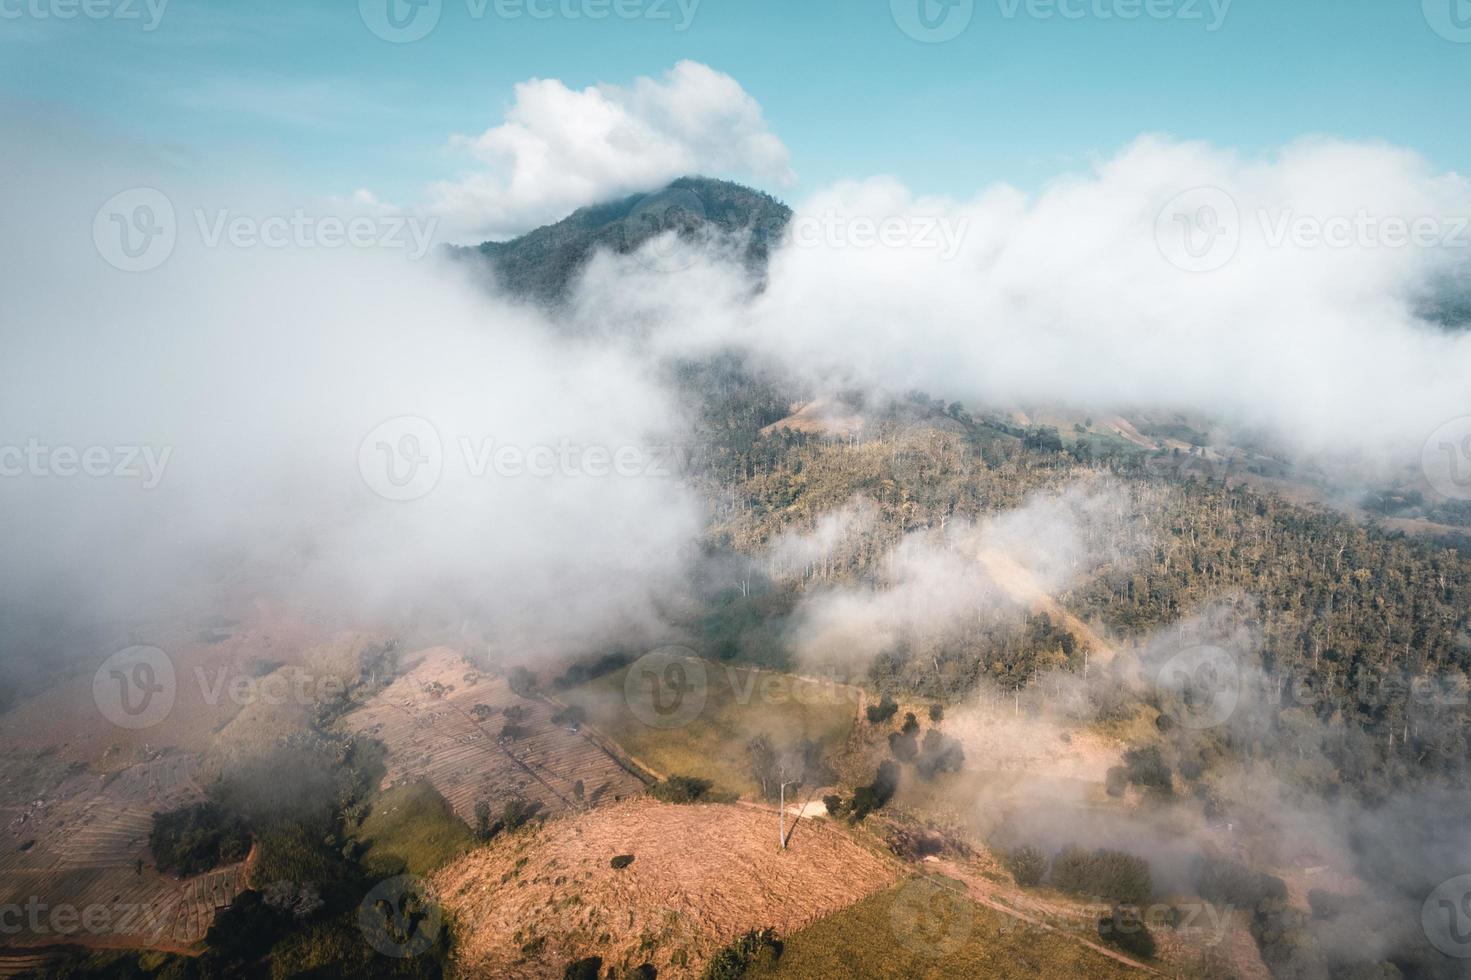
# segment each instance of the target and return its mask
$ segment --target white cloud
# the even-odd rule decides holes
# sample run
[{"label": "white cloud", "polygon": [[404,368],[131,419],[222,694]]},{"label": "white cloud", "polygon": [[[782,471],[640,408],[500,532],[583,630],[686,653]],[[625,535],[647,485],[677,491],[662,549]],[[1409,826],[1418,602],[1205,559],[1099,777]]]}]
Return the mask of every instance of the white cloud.
[{"label": "white cloud", "polygon": [[[645,272],[637,261],[616,257],[590,267],[580,308],[608,322],[665,323],[664,344],[685,353],[739,342],[819,381],[900,391],[916,388],[975,406],[1068,405],[1093,412],[1168,407],[1275,435],[1286,448],[1357,462],[1416,462],[1426,440],[1443,422],[1468,413],[1464,379],[1471,375],[1471,333],[1439,331],[1417,315],[1427,285],[1446,272],[1471,266],[1471,182],[1456,173],[1439,173],[1412,151],[1381,144],[1308,138],[1257,158],[1205,144],[1148,136],[1082,172],[1057,179],[1033,196],[999,184],[962,201],[918,196],[892,177],[836,184],[800,204],[794,224],[801,232],[775,251],[767,287],[753,304],[736,304],[738,273],[722,272],[719,261],[689,261],[690,271],[677,277]],[[1215,268],[1194,272],[1171,263],[1169,202],[1196,187],[1228,190],[1240,236],[1236,249],[1205,256]],[[1402,241],[1419,224],[1431,232],[1428,245]],[[1292,229],[1298,225],[1338,242],[1303,240]],[[897,220],[899,233],[888,243],[874,235]]]},{"label": "white cloud", "polygon": [[629,88],[600,83],[577,92],[555,79],[535,79],[519,84],[504,122],[475,137],[457,136],[453,144],[468,151],[482,167],[455,180],[437,183],[430,188],[430,207],[451,222],[491,237],[506,237],[561,218],[578,207],[658,187],[679,176],[700,173],[734,176],[761,182],[790,183],[789,151],[767,126],[761,107],[733,78],[697,62],[681,61],[660,79],[641,77]]}]

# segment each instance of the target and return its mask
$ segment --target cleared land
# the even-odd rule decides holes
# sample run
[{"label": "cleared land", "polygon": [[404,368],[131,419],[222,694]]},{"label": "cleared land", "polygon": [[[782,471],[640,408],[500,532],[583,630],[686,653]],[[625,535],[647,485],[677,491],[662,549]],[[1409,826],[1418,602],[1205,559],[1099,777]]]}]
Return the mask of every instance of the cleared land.
[{"label": "cleared land", "polygon": [[159,873],[153,866],[147,845],[153,814],[204,799],[196,778],[198,757],[179,753],[160,753],[156,758],[114,774],[102,774],[47,758],[0,760],[0,811],[6,826],[0,838],[0,906],[21,909],[20,931],[5,935],[5,944],[20,947],[70,943],[89,946],[183,948],[203,938],[217,910],[229,904],[244,886],[246,863],[231,865],[182,881]]},{"label": "cleared land", "polygon": [[[496,815],[512,798],[539,804],[544,813],[556,813],[615,800],[642,792],[645,784],[610,754],[584,734],[550,721],[557,708],[540,699],[521,697],[512,692],[504,679],[481,673],[455,650],[439,648],[416,654],[408,671],[341,723],[347,730],[381,740],[388,750],[385,787],[422,780],[433,786],[461,820],[473,825],[476,802],[487,801]],[[506,735],[508,726],[519,731]]]},{"label": "cleared land", "polygon": [[[692,976],[715,950],[753,928],[773,927],[781,934],[792,933],[896,881],[902,870],[897,862],[825,820],[803,821],[784,853],[776,847],[776,813],[750,805],[665,805],[644,797],[547,823],[544,827],[501,838],[451,864],[432,879],[455,929],[463,965],[474,976],[560,977],[567,961],[595,954],[623,973],[647,961],[663,976]],[[610,867],[612,857],[633,854],[634,862],[621,870]]]}]

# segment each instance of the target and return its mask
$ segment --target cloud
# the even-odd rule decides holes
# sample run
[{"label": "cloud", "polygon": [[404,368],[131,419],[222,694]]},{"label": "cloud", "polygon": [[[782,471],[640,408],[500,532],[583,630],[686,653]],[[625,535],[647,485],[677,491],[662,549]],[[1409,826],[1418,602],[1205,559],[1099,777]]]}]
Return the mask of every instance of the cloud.
[{"label": "cloud", "polygon": [[[1074,483],[1057,492],[1037,492],[1021,506],[977,524],[956,520],[944,528],[910,532],[885,553],[871,582],[815,589],[805,594],[796,612],[791,644],[805,663],[863,668],[879,654],[904,646],[964,644],[979,622],[1016,617],[1042,597],[1060,593],[1107,562],[1127,559],[1147,543],[1148,535],[1131,527],[1134,515],[1121,488],[1108,481]],[[873,520],[872,505],[862,500],[821,516],[809,534],[789,532],[772,543],[771,564],[804,567],[844,555]]]},{"label": "cloud", "polygon": [[[17,178],[0,192],[15,233],[0,245],[0,257],[14,273],[0,319],[0,339],[11,354],[0,367],[0,533],[7,545],[0,573],[1,614],[56,608],[71,620],[189,618],[259,595],[343,621],[409,629],[427,608],[478,619],[495,638],[533,654],[637,629],[651,618],[650,598],[675,588],[704,517],[698,502],[652,449],[673,443],[678,403],[636,356],[607,347],[569,343],[532,312],[488,297],[456,269],[391,248],[209,243],[198,231],[195,214],[220,212],[246,222],[293,211],[169,172],[150,161],[133,171],[127,149],[103,143],[77,154],[76,138],[29,131],[0,152],[0,162]],[[93,244],[93,212],[120,189],[146,183],[165,193],[176,216],[177,242],[166,262],[146,273],[119,272]],[[406,474],[413,456],[431,458],[438,477],[397,500],[386,466]],[[0,642],[0,663],[17,652],[11,631]],[[373,202],[355,199],[338,216],[356,215]],[[146,223],[168,220],[155,206]]]},{"label": "cloud", "polygon": [[659,78],[639,77],[630,88],[602,83],[576,92],[557,79],[535,79],[519,84],[504,122],[477,136],[457,136],[452,143],[475,158],[481,168],[430,187],[431,208],[452,222],[489,237],[508,237],[561,218],[576,208],[635,192],[652,190],[679,176],[706,173],[784,184],[792,179],[787,148],[768,128],[760,105],[731,76],[686,59]]},{"label": "cloud", "polygon": [[[1413,459],[1441,423],[1468,413],[1463,379],[1471,375],[1471,333],[1440,330],[1420,316],[1427,290],[1471,265],[1471,182],[1458,174],[1437,172],[1413,152],[1391,146],[1322,139],[1302,140],[1257,158],[1209,145],[1148,136],[1031,196],[1007,185],[988,186],[967,200],[924,197],[890,177],[839,183],[799,204],[791,235],[775,250],[767,286],[752,303],[732,307],[737,285],[722,285],[718,258],[676,277],[651,274],[629,259],[591,267],[583,305],[603,321],[665,322],[664,343],[682,353],[736,342],[827,383],[904,391],[914,387],[974,406],[1065,405],[1094,412],[1145,409],[1193,411],[1244,429],[1269,433],[1287,450],[1375,461]],[[1194,219],[1218,197],[1239,235],[1202,270],[1181,267],[1176,216]],[[1431,229],[1427,244],[1401,244],[1401,227]]]}]

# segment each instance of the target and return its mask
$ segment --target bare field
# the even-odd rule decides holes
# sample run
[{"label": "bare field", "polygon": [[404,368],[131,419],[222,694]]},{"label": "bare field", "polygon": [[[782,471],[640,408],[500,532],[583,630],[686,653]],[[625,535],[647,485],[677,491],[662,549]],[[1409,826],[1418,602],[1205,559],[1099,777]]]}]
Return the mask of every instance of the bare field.
[{"label": "bare field", "polygon": [[[500,839],[457,860],[434,877],[434,885],[457,932],[460,955],[469,976],[559,977],[568,960],[596,954],[621,974],[648,961],[663,976],[690,976],[720,947],[753,928],[771,927],[786,935],[892,884],[903,872],[897,860],[863,844],[826,819],[802,821],[784,853],[777,846],[776,812],[748,805],[669,805],[642,798],[549,822],[546,826]],[[612,857],[633,854],[633,863],[621,870],[610,867]]]},{"label": "bare field", "polygon": [[20,929],[5,936],[6,944],[20,947],[65,944],[110,947],[184,948],[202,939],[218,909],[229,904],[244,886],[246,864],[236,864],[182,881],[159,873],[152,864],[147,843],[154,813],[200,801],[204,795],[196,780],[199,757],[180,753],[160,753],[156,758],[118,773],[104,774],[49,758],[0,760],[0,813],[6,826],[0,838],[0,906],[22,910],[6,924]]},{"label": "bare field", "polygon": [[[519,798],[540,804],[546,812],[555,813],[641,793],[645,784],[587,736],[550,722],[555,709],[541,699],[525,699],[512,692],[504,679],[482,673],[452,649],[438,648],[416,654],[403,676],[341,722],[347,730],[383,741],[388,751],[385,786],[425,779],[447,800],[461,819],[472,823],[476,802],[486,800],[497,814],[506,801]],[[524,730],[514,738],[502,736],[508,723]],[[507,708],[520,709],[520,717],[513,722],[505,713]]]}]

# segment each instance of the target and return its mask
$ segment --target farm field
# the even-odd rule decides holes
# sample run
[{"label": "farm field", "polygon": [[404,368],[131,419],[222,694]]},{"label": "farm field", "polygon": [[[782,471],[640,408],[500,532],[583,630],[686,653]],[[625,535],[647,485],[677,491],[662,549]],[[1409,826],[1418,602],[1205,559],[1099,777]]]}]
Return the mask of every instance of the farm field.
[{"label": "farm field", "polygon": [[504,679],[481,673],[456,651],[437,647],[408,659],[404,673],[361,708],[346,715],[340,724],[348,731],[380,740],[387,748],[385,787],[422,780],[433,786],[467,825],[474,824],[476,803],[485,800],[496,814],[513,798],[536,804],[547,814],[586,807],[640,793],[645,784],[590,738],[550,719],[557,709],[540,699],[523,698],[512,692]]},{"label": "farm field", "polygon": [[838,754],[847,743],[857,717],[860,695],[858,689],[826,682],[811,682],[786,674],[754,668],[702,661],[706,678],[704,706],[689,723],[673,728],[652,727],[630,709],[625,691],[628,669],[621,669],[559,695],[566,703],[583,707],[591,724],[627,750],[636,760],[661,775],[689,775],[713,779],[717,789],[753,799],[760,792],[750,774],[745,746],[756,736],[764,736],[782,751],[807,738],[821,744],[828,755]]},{"label": "farm field", "polygon": [[[8,945],[22,947],[64,944],[110,947],[183,948],[202,939],[217,910],[229,904],[245,886],[245,862],[183,880],[160,874],[153,865],[147,843],[154,813],[203,800],[196,778],[198,757],[171,751],[117,773],[103,774],[48,758],[10,758],[0,761],[0,808],[5,824],[0,840],[0,906],[37,909],[36,916],[26,912],[20,932],[5,936]],[[71,912],[90,912],[91,919],[76,919]]]},{"label": "farm field", "polygon": [[[776,814],[764,808],[740,804],[668,805],[645,797],[550,821],[545,826],[501,837],[451,864],[433,877],[434,887],[455,929],[463,965],[473,976],[560,977],[567,961],[596,954],[621,975],[647,962],[662,976],[691,976],[719,948],[752,929],[772,927],[780,934],[791,933],[894,882],[903,872],[898,862],[830,821],[818,818],[800,823],[785,852],[776,847]],[[634,858],[625,868],[613,868],[610,861],[621,854]]]}]

